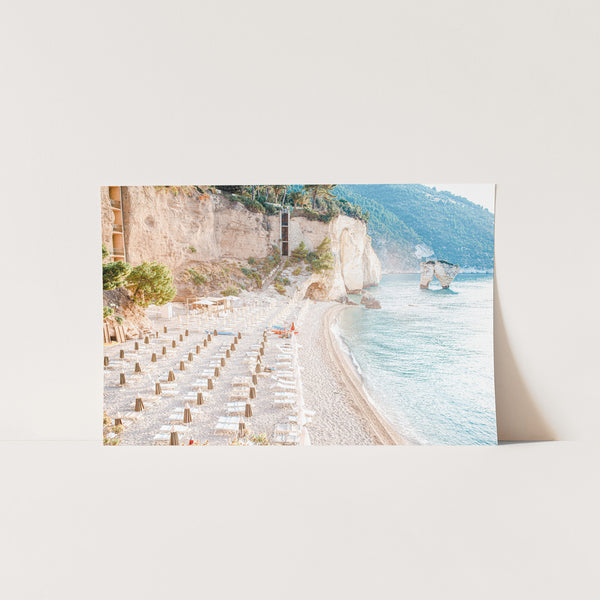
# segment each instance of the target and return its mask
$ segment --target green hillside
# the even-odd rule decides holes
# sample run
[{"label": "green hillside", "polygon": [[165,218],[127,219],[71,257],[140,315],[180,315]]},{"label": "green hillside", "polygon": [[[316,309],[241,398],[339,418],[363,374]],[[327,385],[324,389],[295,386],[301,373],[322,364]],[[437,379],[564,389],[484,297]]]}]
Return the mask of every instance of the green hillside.
[{"label": "green hillside", "polygon": [[402,185],[337,185],[334,194],[360,207],[369,214],[368,231],[372,238],[374,247],[381,259],[384,269],[390,271],[417,271],[420,260],[415,254],[416,247],[425,246],[432,251],[434,257],[458,264],[465,270],[493,271],[494,233],[494,214],[460,196],[418,184]]}]

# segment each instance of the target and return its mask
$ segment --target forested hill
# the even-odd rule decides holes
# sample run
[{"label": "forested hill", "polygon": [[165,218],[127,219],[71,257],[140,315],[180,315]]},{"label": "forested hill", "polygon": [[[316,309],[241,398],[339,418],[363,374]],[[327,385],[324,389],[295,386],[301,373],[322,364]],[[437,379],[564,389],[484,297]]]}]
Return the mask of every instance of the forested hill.
[{"label": "forested hill", "polygon": [[419,184],[403,185],[337,185],[334,193],[369,212],[368,231],[373,240],[373,245],[382,262],[384,270],[390,272],[417,271],[421,257],[431,253],[431,258],[443,259],[460,265],[463,270],[493,271],[494,233],[494,215],[486,209],[469,201],[465,198]]}]

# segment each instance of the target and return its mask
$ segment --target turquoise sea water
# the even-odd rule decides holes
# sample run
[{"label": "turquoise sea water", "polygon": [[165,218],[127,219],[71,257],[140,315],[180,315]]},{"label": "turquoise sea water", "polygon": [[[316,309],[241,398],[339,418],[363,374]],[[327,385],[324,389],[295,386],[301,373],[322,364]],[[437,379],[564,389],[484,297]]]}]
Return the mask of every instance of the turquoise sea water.
[{"label": "turquoise sea water", "polygon": [[339,332],[345,345],[362,376],[372,401],[409,443],[447,445],[476,444],[496,444],[493,360],[493,274],[459,274],[448,290],[442,290],[435,279],[428,290],[419,289],[419,274],[384,275],[379,286],[370,290],[382,305],[381,311],[352,307],[343,312],[339,322]]}]

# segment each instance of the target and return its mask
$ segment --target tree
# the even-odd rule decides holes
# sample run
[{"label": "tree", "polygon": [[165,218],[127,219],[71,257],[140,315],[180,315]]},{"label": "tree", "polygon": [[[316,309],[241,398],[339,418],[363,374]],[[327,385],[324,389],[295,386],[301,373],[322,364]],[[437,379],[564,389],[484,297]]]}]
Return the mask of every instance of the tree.
[{"label": "tree", "polygon": [[303,260],[307,257],[308,251],[308,249],[307,249],[304,241],[301,241],[299,245],[292,252],[292,257],[297,260],[299,261]]},{"label": "tree", "polygon": [[329,237],[325,237],[316,249],[315,251],[308,254],[307,258],[310,262],[313,271],[317,273],[327,270],[331,270],[334,266],[334,256],[330,249],[331,247],[331,241]]},{"label": "tree", "polygon": [[176,294],[176,289],[173,285],[173,277],[171,271],[166,265],[154,262],[151,263],[145,262],[132,269],[127,281],[127,285],[131,292],[133,301],[140,305],[145,307],[151,304],[162,305],[172,300]]},{"label": "tree", "polygon": [[318,200],[329,200],[335,197],[333,193],[333,189],[337,186],[334,184],[311,184],[305,185],[303,187],[307,194],[311,197],[312,205],[312,209],[315,210],[317,206]]},{"label": "tree", "polygon": [[118,261],[116,262],[109,262],[102,265],[103,283],[103,290],[109,290],[124,286],[131,271],[131,265],[123,261]]},{"label": "tree", "polygon": [[109,256],[109,252],[105,244],[103,242],[102,245],[102,261],[104,261]]}]

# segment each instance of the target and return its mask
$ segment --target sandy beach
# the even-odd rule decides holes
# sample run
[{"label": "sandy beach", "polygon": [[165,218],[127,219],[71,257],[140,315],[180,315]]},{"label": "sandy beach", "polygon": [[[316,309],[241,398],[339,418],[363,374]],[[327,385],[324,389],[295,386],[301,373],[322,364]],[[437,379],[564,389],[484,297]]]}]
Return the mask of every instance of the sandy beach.
[{"label": "sandy beach", "polygon": [[[258,437],[271,443],[280,429],[288,426],[297,412],[294,406],[284,407],[275,404],[280,379],[282,352],[289,352],[288,341],[268,334],[261,363],[270,370],[258,374],[255,386],[256,397],[249,400],[252,406],[252,417],[239,419],[246,423],[246,434],[237,441],[237,435],[224,435],[215,431],[216,423],[226,415],[233,394],[238,392],[237,383],[252,376],[265,328],[274,325],[290,325],[293,321],[298,332],[295,337],[303,406],[312,416],[305,442],[314,445],[399,445],[403,441],[369,401],[357,372],[341,348],[331,328],[337,316],[345,307],[338,303],[291,299],[263,293],[248,294],[233,313],[211,323],[185,313],[183,307],[177,307],[176,316],[170,319],[153,318],[154,332],[147,338],[104,347],[110,364],[105,369],[104,410],[111,421],[119,414],[123,420],[123,428],[116,435],[120,445],[146,445],[163,444],[174,426],[177,430],[181,444],[225,445],[249,442]],[[225,363],[217,377],[213,377],[213,390],[197,383],[219,364],[223,357]],[[231,334],[214,336],[205,346],[206,333],[214,328]],[[187,403],[193,422],[183,423],[183,410]],[[230,345],[238,330],[243,336],[232,351]],[[144,411],[134,412],[136,398],[142,398]],[[154,394],[156,381],[162,381],[162,395]],[[196,401],[198,391],[202,391],[203,403],[199,406]],[[120,373],[125,373],[126,384],[120,384]],[[168,383],[169,371],[176,380]],[[135,371],[136,362],[140,365],[141,373]],[[121,350],[125,350],[124,358],[120,359]]]}]

